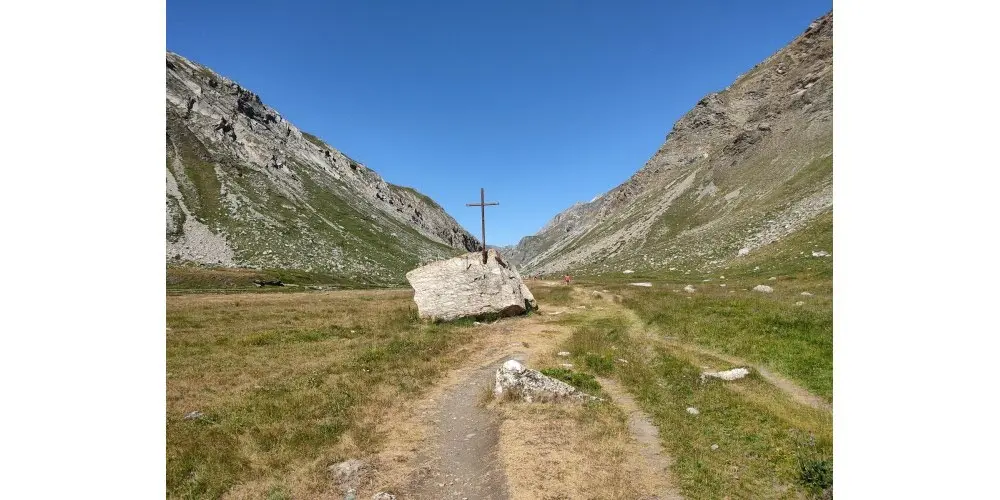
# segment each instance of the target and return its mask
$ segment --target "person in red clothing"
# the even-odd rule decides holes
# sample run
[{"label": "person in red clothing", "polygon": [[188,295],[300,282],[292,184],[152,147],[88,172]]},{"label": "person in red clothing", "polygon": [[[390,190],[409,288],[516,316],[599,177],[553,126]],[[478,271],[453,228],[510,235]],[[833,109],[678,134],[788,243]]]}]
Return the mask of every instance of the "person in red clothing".
[{"label": "person in red clothing", "polygon": [[564,277],[564,281],[566,285],[569,285],[571,281],[571,279],[570,275],[565,275]]}]

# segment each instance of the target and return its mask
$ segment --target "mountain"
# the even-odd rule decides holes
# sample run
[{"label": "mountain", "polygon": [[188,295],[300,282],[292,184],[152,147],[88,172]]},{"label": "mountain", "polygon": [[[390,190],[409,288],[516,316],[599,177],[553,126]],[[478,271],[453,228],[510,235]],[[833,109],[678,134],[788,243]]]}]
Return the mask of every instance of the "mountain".
[{"label": "mountain", "polygon": [[738,78],[725,90],[707,95],[673,125],[662,146],[632,178],[590,202],[576,204],[557,215],[536,234],[522,239],[514,248],[507,249],[507,258],[528,273],[637,271],[653,272],[681,266],[705,269],[724,265],[814,224],[831,224],[832,200],[832,47],[833,21],[831,12],[811,23],[798,38]]},{"label": "mountain", "polygon": [[361,278],[374,283],[399,283],[405,272],[423,263],[482,248],[481,244],[431,199],[411,188],[389,184],[374,171],[315,137],[298,129],[246,88],[174,53],[166,53],[166,257],[168,263],[192,262],[233,267],[298,269]]}]

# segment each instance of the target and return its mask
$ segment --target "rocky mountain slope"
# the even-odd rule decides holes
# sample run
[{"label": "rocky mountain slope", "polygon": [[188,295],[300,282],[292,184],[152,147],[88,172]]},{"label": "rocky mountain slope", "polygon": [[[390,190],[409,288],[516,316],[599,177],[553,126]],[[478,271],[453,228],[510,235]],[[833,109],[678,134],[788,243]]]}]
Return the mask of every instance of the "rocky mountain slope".
[{"label": "rocky mountain slope", "polygon": [[375,172],[312,135],[299,130],[247,88],[177,54],[166,54],[166,262],[193,262],[216,265],[295,269],[361,277],[371,282],[402,282],[404,273],[422,263],[482,248],[479,242],[429,198],[412,189],[387,183]]},{"label": "rocky mountain slope", "polygon": [[813,223],[823,214],[832,211],[832,12],[814,21],[797,39],[741,76],[725,90],[707,95],[674,124],[663,145],[633,177],[591,202],[577,204],[556,216],[536,234],[525,238],[505,254],[526,273],[550,273],[570,270],[599,273],[630,269],[648,272],[684,267],[705,269],[720,265],[753,252]]}]

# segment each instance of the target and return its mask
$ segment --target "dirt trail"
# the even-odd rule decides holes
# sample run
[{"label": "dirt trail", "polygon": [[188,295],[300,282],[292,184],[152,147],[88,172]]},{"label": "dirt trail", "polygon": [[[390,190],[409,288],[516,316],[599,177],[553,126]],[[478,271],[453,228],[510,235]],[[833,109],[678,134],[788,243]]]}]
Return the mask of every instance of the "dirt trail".
[{"label": "dirt trail", "polygon": [[659,436],[659,430],[653,423],[650,417],[640,409],[638,405],[629,393],[622,388],[615,380],[599,377],[598,381],[604,390],[612,397],[615,404],[625,411],[628,416],[628,425],[630,433],[639,446],[639,450],[648,468],[654,472],[662,480],[658,486],[657,499],[662,500],[682,500],[683,498],[673,479],[671,468],[673,461],[663,448]]},{"label": "dirt trail", "polygon": [[[491,385],[495,371],[508,358],[525,362],[552,362],[559,347],[572,333],[571,329],[556,323],[565,314],[586,313],[575,303],[569,306],[543,306],[539,314],[482,325],[471,331],[477,338],[462,366],[454,370],[406,413],[410,415],[394,428],[406,430],[391,438],[383,457],[379,483],[402,499],[494,499],[529,498],[536,492],[524,489],[526,470],[546,470],[539,457],[518,455],[514,469],[506,471],[503,464],[512,462],[512,450],[498,445],[503,435],[510,441],[511,421],[501,430],[501,418],[496,409],[481,406],[484,391]],[[632,471],[640,476],[631,479],[653,487],[649,491],[665,492],[655,498],[671,499],[680,498],[666,479],[670,460],[659,447],[657,430],[640,411],[628,394],[615,385],[613,395],[615,402],[629,405],[623,409],[629,414],[632,438],[620,444],[627,455],[635,457]],[[541,446],[546,437],[561,436],[549,451],[539,450],[542,456],[570,452],[562,449],[571,441],[578,442],[583,436],[570,439],[578,430],[540,406],[533,406],[543,420],[553,416],[552,425],[560,422],[558,431],[542,426],[535,428],[520,420],[515,435]],[[550,477],[546,474],[544,490],[552,492],[575,490],[570,477]],[[594,457],[582,454],[577,468],[582,472],[599,465]],[[515,484],[521,484],[522,490],[512,491]],[[578,298],[585,297],[580,289],[575,291]]]},{"label": "dirt trail", "polygon": [[435,416],[435,444],[417,460],[425,465],[406,498],[442,498],[498,500],[510,498],[504,474],[497,456],[499,420],[479,406],[481,395],[496,369],[507,359],[526,361],[525,353],[518,352],[472,371],[458,381],[439,401],[439,409]]}]

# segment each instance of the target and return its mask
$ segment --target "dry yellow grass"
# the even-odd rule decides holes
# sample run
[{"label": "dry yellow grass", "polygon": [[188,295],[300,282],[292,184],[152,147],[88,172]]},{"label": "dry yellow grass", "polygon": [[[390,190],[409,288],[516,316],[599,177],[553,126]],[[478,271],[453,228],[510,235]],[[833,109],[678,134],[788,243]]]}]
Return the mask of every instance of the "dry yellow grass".
[{"label": "dry yellow grass", "polygon": [[[415,395],[459,360],[455,355],[469,336],[461,334],[468,324],[432,325],[417,320],[411,291],[386,290],[307,293],[167,296],[167,481],[169,497],[269,497],[320,498],[333,492],[325,467],[344,458],[374,453],[386,437],[383,415]],[[183,418],[194,410],[203,413],[200,418]]]}]

